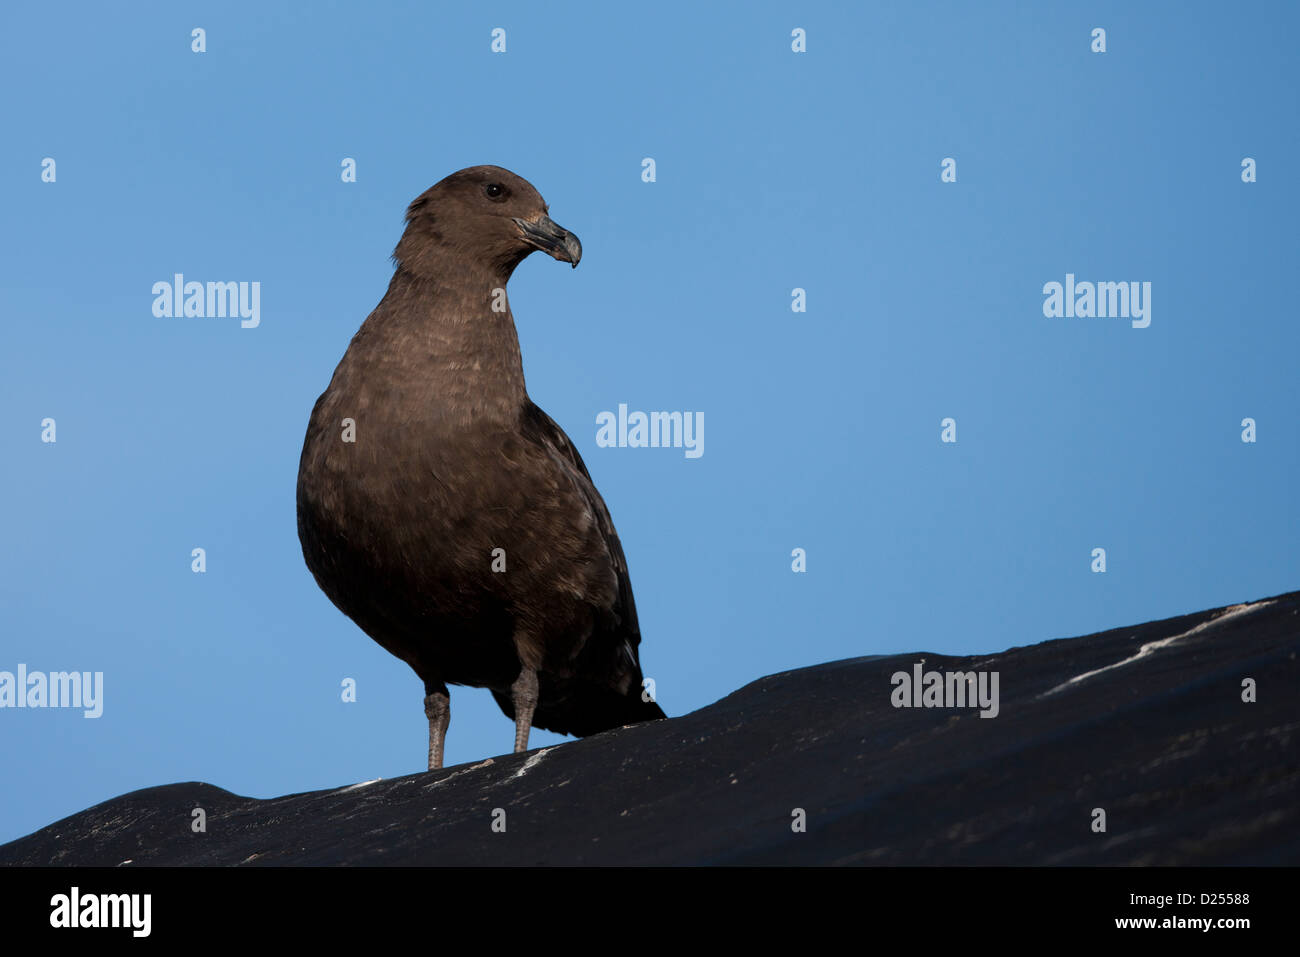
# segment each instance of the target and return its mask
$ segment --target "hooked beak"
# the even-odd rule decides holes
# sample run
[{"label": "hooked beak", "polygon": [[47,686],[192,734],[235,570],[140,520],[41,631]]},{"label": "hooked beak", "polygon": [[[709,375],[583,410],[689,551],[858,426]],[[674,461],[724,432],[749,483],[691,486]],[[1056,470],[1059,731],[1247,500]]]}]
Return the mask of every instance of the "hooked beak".
[{"label": "hooked beak", "polygon": [[582,253],[581,243],[575,235],[554,222],[544,213],[535,222],[516,217],[512,218],[526,242],[559,261],[568,262],[575,268],[580,260]]}]

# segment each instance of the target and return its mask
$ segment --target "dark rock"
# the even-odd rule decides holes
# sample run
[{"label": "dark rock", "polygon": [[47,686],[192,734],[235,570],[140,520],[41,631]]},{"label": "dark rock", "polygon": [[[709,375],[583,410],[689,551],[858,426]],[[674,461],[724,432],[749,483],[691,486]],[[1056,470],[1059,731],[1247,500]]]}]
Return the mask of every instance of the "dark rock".
[{"label": "dark rock", "polygon": [[[922,654],[841,661],[763,678],[704,709],[672,720],[632,726],[549,748],[391,780],[264,800],[248,799],[199,782],[151,788],[113,799],[0,848],[0,865],[365,864],[1104,864],[1220,865],[1293,864],[1300,859],[1299,749],[1300,592],[1271,600],[968,658]],[[973,709],[893,708],[891,675],[923,659],[925,670],[999,671],[1000,714],[985,720]],[[191,810],[206,809],[207,833],[191,833]],[[791,831],[794,808],[807,811],[807,833]],[[1241,701],[1245,678],[1257,682],[1258,702]],[[1093,808],[1106,810],[1106,833],[1092,831]],[[1181,636],[1123,665],[1147,644]],[[491,829],[497,808],[505,810],[506,833]],[[1070,678],[1099,669],[1099,673],[1051,694]]]}]

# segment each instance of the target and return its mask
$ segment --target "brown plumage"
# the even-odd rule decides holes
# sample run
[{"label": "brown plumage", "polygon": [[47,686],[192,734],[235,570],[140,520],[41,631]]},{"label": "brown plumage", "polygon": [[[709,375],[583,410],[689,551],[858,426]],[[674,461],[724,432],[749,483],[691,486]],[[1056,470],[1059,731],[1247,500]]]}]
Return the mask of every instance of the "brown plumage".
[{"label": "brown plumage", "polygon": [[429,768],[440,767],[449,713],[448,683],[489,688],[506,715],[516,720],[516,751],[526,749],[530,725],[579,736],[665,715],[653,701],[643,700],[637,619],[625,557],[608,511],[572,441],[527,395],[516,331],[503,291],[514,268],[536,248],[576,267],[582,253],[577,238],[548,219],[548,205],[527,181],[502,168],[481,165],[449,175],[410,204],[388,292],[358,331],[311,415],[301,458],[296,497],[299,533],[307,565],[328,597],[378,643],[410,665],[424,682],[430,731]]}]

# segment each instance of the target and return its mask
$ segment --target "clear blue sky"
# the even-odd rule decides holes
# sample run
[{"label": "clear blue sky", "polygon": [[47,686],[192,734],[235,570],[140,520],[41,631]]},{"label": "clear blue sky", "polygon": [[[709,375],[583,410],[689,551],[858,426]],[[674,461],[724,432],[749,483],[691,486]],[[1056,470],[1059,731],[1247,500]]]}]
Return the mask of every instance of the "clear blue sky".
[{"label": "clear blue sky", "polygon": [[[647,671],[670,715],[694,710],[765,674],[870,653],[994,651],[1298,589],[1297,228],[1297,7],[1191,4],[654,4],[493,4],[412,4],[314,4],[303,14],[260,4],[14,5],[1,32],[0,459],[0,669],[103,671],[105,713],[0,709],[0,841],[134,788],[197,779],[260,798],[422,770],[427,737],[418,678],[332,607],[303,565],[295,527],[295,476],[308,414],[356,328],[384,293],[406,203],[454,169],[491,162],[528,177],[585,247],[577,271],[535,254],[517,270],[510,288],[531,396],[573,436],[612,512],[631,564]],[[262,321],[154,319],[152,285],[179,272],[199,281],[259,281]],[[706,452],[596,447],[595,416],[618,408],[703,412]],[[1076,280],[1151,282],[1152,323],[1043,317],[1044,283]],[[453,688],[448,764],[507,752],[513,729],[484,690]],[[1107,29],[1107,53],[1090,52],[1092,28]],[[192,548],[207,549],[207,573],[191,573]],[[939,441],[944,417],[957,420],[957,444]],[[1241,182],[1242,158],[1257,160],[1258,183]],[[191,28],[205,28],[207,53],[191,53]],[[343,157],[357,160],[357,183],[340,182]],[[340,681],[357,681],[357,703],[340,702]],[[807,549],[807,573],[791,572],[793,548]],[[1244,417],[1257,420],[1258,442],[1240,441]],[[943,158],[957,160],[957,182],[940,182]],[[807,53],[791,52],[793,28],[807,30]],[[44,418],[57,420],[57,443],[40,441]],[[1106,573],[1090,571],[1094,547],[1107,550]],[[494,27],[506,29],[506,53],[490,52]],[[793,288],[806,289],[807,312],[791,312]],[[657,161],[657,182],[641,181],[643,157]],[[41,182],[43,158],[56,160],[56,182]]]}]

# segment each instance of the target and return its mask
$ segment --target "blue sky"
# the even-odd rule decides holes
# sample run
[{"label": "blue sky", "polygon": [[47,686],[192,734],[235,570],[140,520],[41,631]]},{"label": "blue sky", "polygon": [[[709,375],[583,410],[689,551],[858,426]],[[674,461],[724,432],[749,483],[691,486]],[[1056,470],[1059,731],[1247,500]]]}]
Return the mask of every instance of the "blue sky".
[{"label": "blue sky", "polygon": [[[103,671],[104,715],[52,709],[0,709],[0,842],[133,788],[196,779],[259,798],[423,770],[426,736],[420,681],[330,605],[303,565],[293,512],[296,468],[309,412],[356,329],[384,293],[406,203],[444,175],[471,164],[502,164],[532,181],[585,249],[578,270],[533,255],[509,287],[530,394],[574,438],[611,510],[628,556],[644,638],[642,660],[669,715],[690,712],[765,674],[865,654],[992,651],[1266,596],[1300,587],[1297,547],[1297,181],[1285,164],[1299,154],[1295,5],[1265,5],[1244,16],[1207,4],[657,4],[652,8],[589,4],[313,4],[308,14],[249,4],[14,6],[0,35],[0,131],[0,329],[0,670]],[[706,452],[597,447],[595,417],[618,407],[704,413]],[[260,320],[154,318],[152,286],[178,272],[193,280],[260,282]],[[1076,280],[1151,282],[1151,320],[1045,318],[1043,285]],[[448,764],[508,752],[514,733],[485,690],[453,688]],[[340,182],[342,158],[357,160],[357,183]],[[940,442],[943,418],[957,420],[957,443]],[[342,679],[357,680],[357,703],[340,701]],[[1106,28],[1106,53],[1090,51],[1093,27]],[[207,572],[191,572],[192,548],[206,549]],[[206,29],[206,53],[191,52],[192,28]],[[791,51],[793,28],[807,30],[807,53]],[[791,571],[793,548],[807,549],[807,572]],[[506,53],[490,51],[494,27],[506,29]],[[1242,183],[1244,157],[1256,160],[1258,182]],[[1244,417],[1257,421],[1257,442],[1241,441]],[[1106,548],[1106,573],[1090,570],[1095,547]],[[40,441],[45,418],[56,419],[57,442]],[[794,288],[806,289],[807,312],[791,311]],[[642,181],[643,158],[656,160],[656,182]],[[958,180],[940,182],[949,156]]]}]

